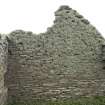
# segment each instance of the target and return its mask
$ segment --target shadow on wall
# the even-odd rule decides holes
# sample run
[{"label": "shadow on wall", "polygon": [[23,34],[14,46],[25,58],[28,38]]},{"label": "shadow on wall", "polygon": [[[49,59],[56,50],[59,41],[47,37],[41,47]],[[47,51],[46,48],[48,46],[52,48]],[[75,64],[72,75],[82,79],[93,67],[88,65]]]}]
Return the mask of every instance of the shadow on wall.
[{"label": "shadow on wall", "polygon": [[17,53],[16,50],[17,52],[16,48],[17,49],[15,42],[14,42],[7,37],[8,43],[8,47],[9,45],[8,50],[8,58],[7,63],[8,61],[7,67],[7,71],[5,75],[5,84],[7,88],[8,86],[8,98],[7,99],[8,103],[10,103],[14,101],[16,102],[18,100],[18,96],[16,99],[15,95],[20,93],[17,92],[19,91],[17,90],[21,87],[19,87],[19,82],[17,77],[20,77],[16,75],[18,75],[18,72],[21,68],[18,61],[19,61],[19,60],[16,53]]}]

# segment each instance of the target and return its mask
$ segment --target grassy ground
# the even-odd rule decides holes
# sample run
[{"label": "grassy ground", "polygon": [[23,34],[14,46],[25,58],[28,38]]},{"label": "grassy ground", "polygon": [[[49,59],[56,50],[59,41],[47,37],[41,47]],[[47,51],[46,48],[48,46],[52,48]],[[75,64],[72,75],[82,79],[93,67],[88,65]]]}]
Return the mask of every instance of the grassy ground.
[{"label": "grassy ground", "polygon": [[92,97],[90,98],[82,98],[75,100],[71,100],[59,101],[52,102],[50,101],[46,102],[42,102],[36,101],[38,102],[24,103],[19,103],[7,104],[10,105],[105,105],[105,97]]}]

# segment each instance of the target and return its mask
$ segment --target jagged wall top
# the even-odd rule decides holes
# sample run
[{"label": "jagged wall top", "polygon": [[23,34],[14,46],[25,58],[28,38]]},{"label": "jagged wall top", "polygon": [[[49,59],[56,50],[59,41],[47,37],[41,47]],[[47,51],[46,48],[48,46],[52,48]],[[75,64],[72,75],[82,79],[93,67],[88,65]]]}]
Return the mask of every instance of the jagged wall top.
[{"label": "jagged wall top", "polygon": [[[46,32],[38,34],[38,35],[47,34],[47,33],[49,34],[50,32],[57,33],[59,30],[58,31],[54,28],[62,28],[65,24],[67,27],[67,25],[71,26],[69,28],[71,29],[69,30],[74,29],[78,31],[79,30],[83,31],[82,30],[92,31],[96,33],[97,37],[101,38],[102,40],[103,38],[100,33],[94,26],[90,24],[90,22],[81,15],[75,10],[74,10],[68,6],[66,5],[62,5],[64,6],[60,6],[60,8],[55,12],[55,16],[54,25],[53,23],[52,27],[48,27]],[[31,32],[32,31],[26,32],[22,30],[14,30],[14,31],[9,34],[12,35],[16,35],[18,34],[23,35],[23,33],[25,33],[30,35],[34,34],[32,35],[37,35]],[[90,30],[87,29],[91,28],[90,29]]]},{"label": "jagged wall top", "polygon": [[[61,6],[55,13],[55,18],[54,25],[51,27],[47,29],[47,32],[37,35],[31,32],[27,32],[22,30],[17,30],[10,33],[7,38],[9,43],[8,52],[8,71],[7,73],[8,93],[11,101],[12,98],[16,98],[20,100],[25,101],[33,99],[52,99],[67,98],[81,96],[90,96],[98,94],[102,95],[105,90],[104,86],[105,76],[104,63],[103,65],[101,57],[102,53],[102,45],[105,41],[103,37],[100,34],[95,27],[90,24],[88,20],[87,20],[77,12],[67,6]],[[102,86],[99,86],[101,82]]]}]

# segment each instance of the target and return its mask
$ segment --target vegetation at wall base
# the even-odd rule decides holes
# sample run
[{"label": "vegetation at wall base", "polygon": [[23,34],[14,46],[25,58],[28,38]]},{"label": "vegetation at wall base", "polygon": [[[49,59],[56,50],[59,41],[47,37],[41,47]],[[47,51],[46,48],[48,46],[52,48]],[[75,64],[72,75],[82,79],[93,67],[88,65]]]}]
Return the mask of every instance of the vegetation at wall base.
[{"label": "vegetation at wall base", "polygon": [[14,102],[10,104],[7,105],[105,105],[105,97],[103,96],[95,96],[97,97],[83,98],[76,99],[74,100],[75,99],[70,100],[66,100],[62,101],[63,100],[59,101],[61,100],[57,101],[50,101],[44,102],[40,101],[36,101],[28,103],[24,103],[20,102],[22,103]]}]

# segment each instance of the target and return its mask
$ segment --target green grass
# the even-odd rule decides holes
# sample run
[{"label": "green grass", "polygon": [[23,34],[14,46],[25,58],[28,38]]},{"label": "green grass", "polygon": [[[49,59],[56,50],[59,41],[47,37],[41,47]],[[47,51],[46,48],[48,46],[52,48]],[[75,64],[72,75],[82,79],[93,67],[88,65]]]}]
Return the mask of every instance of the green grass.
[{"label": "green grass", "polygon": [[89,98],[81,98],[73,100],[74,99],[70,100],[58,101],[48,101],[46,102],[36,101],[37,102],[33,101],[35,102],[23,103],[17,103],[15,102],[11,104],[7,104],[10,105],[105,105],[105,97],[93,97]]}]

